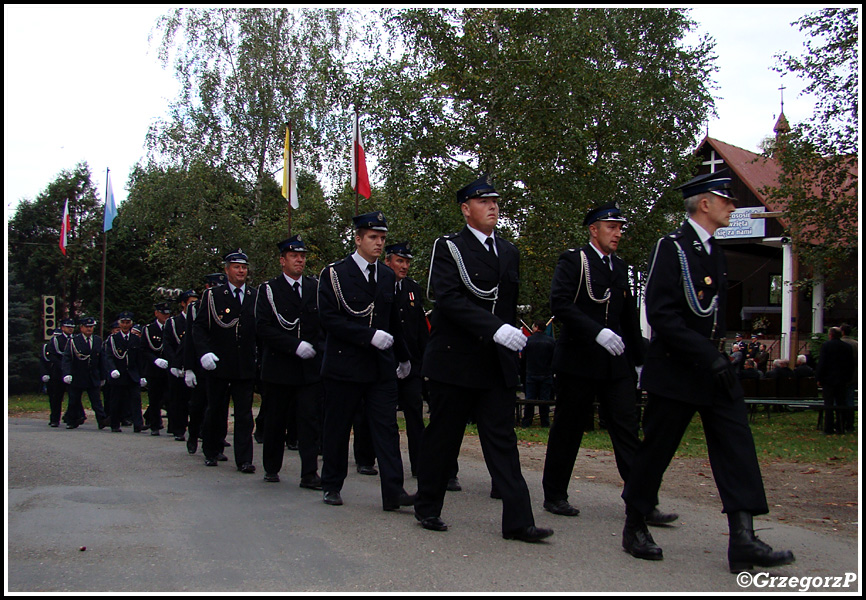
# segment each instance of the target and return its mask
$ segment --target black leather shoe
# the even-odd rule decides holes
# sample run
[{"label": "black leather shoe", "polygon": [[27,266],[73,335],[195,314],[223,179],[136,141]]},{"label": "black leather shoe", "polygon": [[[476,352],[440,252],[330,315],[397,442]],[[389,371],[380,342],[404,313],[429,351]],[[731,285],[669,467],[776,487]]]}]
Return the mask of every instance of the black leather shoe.
[{"label": "black leather shoe", "polygon": [[106,419],[98,420],[98,429],[101,430],[107,427],[110,427],[110,421],[107,417]]},{"label": "black leather shoe", "polygon": [[433,531],[447,531],[448,527],[439,517],[429,517],[421,518],[416,513],[415,517],[420,523],[421,526],[425,529]]},{"label": "black leather shoe", "polygon": [[121,422],[121,426],[126,426],[128,427],[133,425],[133,423],[131,421],[127,420],[122,420]]},{"label": "black leather shoe", "polygon": [[622,544],[624,550],[635,557],[647,560],[663,560],[663,553],[661,548],[656,545],[646,526],[642,518],[638,518],[634,519],[627,517],[626,524],[624,528]]},{"label": "black leather shoe", "polygon": [[508,540],[514,539],[530,543],[538,542],[553,535],[554,531],[548,528],[541,528],[534,526],[530,526],[504,532],[502,537]]},{"label": "black leather shoe", "polygon": [[338,506],[343,504],[340,492],[336,491],[325,491],[323,494],[323,501],[325,504]]},{"label": "black leather shoe", "polygon": [[204,462],[205,466],[210,467],[216,467],[218,463],[216,459],[205,457]]},{"label": "black leather shoe", "polygon": [[236,468],[242,473],[251,474],[256,472],[256,468],[253,464],[249,463],[244,463]]},{"label": "black leather shoe", "polygon": [[263,435],[258,431],[256,431],[253,436],[256,443],[259,444],[263,444]]},{"label": "black leather shoe", "polygon": [[567,500],[549,501],[545,500],[542,507],[549,512],[557,515],[573,517],[573,516],[577,516],[581,513],[577,508],[572,506]]},{"label": "black leather shoe", "polygon": [[140,427],[134,427],[134,433],[140,433],[144,430]]},{"label": "black leather shoe", "polygon": [[792,551],[774,551],[770,546],[759,539],[754,533],[751,514],[743,510],[728,514],[730,532],[728,554],[730,573],[736,573],[752,570],[754,566],[767,567],[775,567],[793,563],[795,559]]},{"label": "black leather shoe", "polygon": [[151,436],[160,436],[159,430],[152,430],[150,433]]},{"label": "black leather shoe", "polygon": [[455,492],[462,491],[462,486],[461,486],[457,477],[449,479],[445,490]]},{"label": "black leather shoe", "polygon": [[231,447],[231,443],[224,439],[222,443],[223,445],[223,447]]},{"label": "black leather shoe", "polygon": [[376,468],[372,466],[358,465],[357,470],[358,473],[364,475],[374,476],[378,474],[378,472]]},{"label": "black leather shoe", "polygon": [[51,422],[50,421],[49,426],[53,428],[57,428],[59,427],[59,423],[57,422]]},{"label": "black leather shoe", "polygon": [[77,423],[75,424],[68,423],[66,426],[66,430],[78,428],[79,425]]},{"label": "black leather shoe", "polygon": [[670,524],[678,519],[678,514],[674,513],[662,513],[656,506],[645,518],[646,525],[657,526]]},{"label": "black leather shoe", "polygon": [[194,436],[190,436],[186,443],[187,449],[189,454],[192,455],[196,453],[198,447],[198,443]]},{"label": "black leather shoe", "polygon": [[400,507],[414,506],[416,495],[414,494],[409,494],[404,491],[400,495],[396,503],[392,502],[383,503],[383,510],[388,511],[394,511],[399,510]]},{"label": "black leather shoe", "polygon": [[322,483],[321,479],[319,475],[315,475],[311,476],[303,477],[300,482],[299,487],[309,489],[318,490],[322,490]]},{"label": "black leather shoe", "polygon": [[215,458],[217,461],[224,462],[228,461],[228,459],[225,454],[221,453],[219,453]]},{"label": "black leather shoe", "polygon": [[269,482],[273,483],[280,482],[280,478],[278,474],[265,474],[264,479],[265,482]]},{"label": "black leather shoe", "polygon": [[181,435],[175,435],[174,438],[175,441],[182,441],[180,442],[186,441],[185,435],[183,434],[179,434]]},{"label": "black leather shoe", "polygon": [[117,428],[113,427],[111,428],[111,432],[117,433],[121,433],[122,431],[122,429],[118,427]]}]

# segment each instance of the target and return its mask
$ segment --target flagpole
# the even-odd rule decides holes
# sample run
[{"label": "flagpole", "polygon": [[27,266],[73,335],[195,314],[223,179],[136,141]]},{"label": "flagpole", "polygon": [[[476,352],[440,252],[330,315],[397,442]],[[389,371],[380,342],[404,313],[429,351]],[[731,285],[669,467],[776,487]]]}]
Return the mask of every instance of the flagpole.
[{"label": "flagpole", "polygon": [[289,121],[287,125],[289,144],[289,156],[287,157],[288,165],[288,196],[289,194],[288,203],[288,237],[291,237],[292,233],[292,211],[293,213],[292,204],[292,165],[293,161],[292,159],[291,136],[291,121]]},{"label": "flagpole", "polygon": [[[104,314],[105,292],[106,262],[107,232],[104,227],[103,238],[102,269],[101,272],[101,290],[100,313],[99,325],[100,337],[104,338]],[[106,168],[105,202],[108,202],[109,186],[109,173],[110,169]]]},{"label": "flagpole", "polygon": [[359,114],[357,106],[355,111],[356,121],[354,131],[353,149],[355,178],[355,213],[356,217],[359,213],[358,204],[359,206],[359,175],[358,171],[359,153],[359,142],[358,142],[360,133],[359,126]]}]

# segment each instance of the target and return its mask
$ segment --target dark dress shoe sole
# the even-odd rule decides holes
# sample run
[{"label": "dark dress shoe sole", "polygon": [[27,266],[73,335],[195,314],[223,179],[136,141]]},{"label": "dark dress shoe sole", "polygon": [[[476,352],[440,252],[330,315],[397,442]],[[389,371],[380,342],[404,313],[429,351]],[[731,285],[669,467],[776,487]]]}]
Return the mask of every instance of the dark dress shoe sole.
[{"label": "dark dress shoe sole", "polygon": [[216,467],[218,464],[216,460],[212,459],[205,459],[204,464],[208,467]]},{"label": "dark dress shoe sole", "polygon": [[535,543],[552,536],[554,532],[552,529],[542,528],[532,526],[530,527],[524,528],[508,532],[503,532],[503,538],[507,540],[518,540],[530,543]]},{"label": "dark dress shoe sole", "polygon": [[59,426],[59,424],[57,423],[52,423],[54,422],[50,423],[49,422],[49,426],[53,428],[58,428]]},{"label": "dark dress shoe sole", "polygon": [[646,551],[634,549],[627,548],[623,547],[624,551],[637,558],[645,560],[659,561],[663,560],[663,551],[659,548],[657,552],[653,551]]},{"label": "dark dress shoe sole", "polygon": [[225,462],[229,460],[228,459],[224,454],[221,453],[216,456],[216,460],[221,462]]},{"label": "dark dress shoe sole", "polygon": [[307,489],[318,490],[322,490],[322,485],[321,481],[306,481],[306,482],[302,480],[299,485],[299,487]]},{"label": "dark dress shoe sole", "polygon": [[359,466],[357,469],[358,473],[363,475],[372,476],[378,475],[378,470],[372,467],[363,467]]},{"label": "dark dress shoe sole", "polygon": [[447,531],[448,527],[439,517],[431,517],[421,518],[416,515],[415,517],[423,528],[429,530],[442,532]]},{"label": "dark dress shoe sole", "polygon": [[247,474],[251,474],[255,473],[256,469],[254,465],[250,464],[244,464],[237,467],[237,471]]},{"label": "dark dress shoe sole", "polygon": [[263,478],[265,482],[275,483],[280,481],[279,475],[274,475],[266,474]]},{"label": "dark dress shoe sole", "polygon": [[326,492],[323,496],[323,502],[328,505],[337,506],[343,505],[342,498],[338,492]]},{"label": "dark dress shoe sole", "polygon": [[543,505],[544,510],[557,515],[572,517],[578,516],[580,513],[579,509],[571,505],[566,501],[562,501],[560,502],[544,502]]}]

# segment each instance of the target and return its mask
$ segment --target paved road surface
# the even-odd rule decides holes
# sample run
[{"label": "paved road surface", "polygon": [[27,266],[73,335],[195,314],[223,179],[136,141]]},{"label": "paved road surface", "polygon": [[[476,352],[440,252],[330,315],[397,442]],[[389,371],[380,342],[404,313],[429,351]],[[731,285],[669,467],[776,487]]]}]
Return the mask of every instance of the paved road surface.
[{"label": "paved road surface", "polygon": [[[679,526],[652,530],[666,557],[661,563],[637,560],[620,550],[623,512],[617,487],[581,480],[578,518],[557,517],[541,510],[540,472],[525,472],[536,510],[536,524],[556,529],[549,543],[531,545],[502,539],[500,532],[501,503],[488,497],[490,482],[484,463],[471,458],[460,458],[462,492],[448,494],[443,517],[451,529],[443,533],[421,530],[409,508],[392,514],[381,511],[378,478],[350,473],[343,490],[344,507],[324,506],[319,492],[298,488],[299,458],[288,451],[279,484],[262,482],[261,446],[256,446],[256,475],[238,473],[232,460],[206,469],[200,453],[189,457],[184,444],[165,436],[97,431],[92,418],[78,430],[51,429],[44,419],[12,418],[7,420],[7,591],[16,592],[532,592],[744,592],[726,566],[727,526],[723,514],[664,497],[661,505],[682,515]],[[767,522],[771,529],[759,534],[774,547],[793,549],[798,561],[771,574],[798,577],[842,577],[851,572],[858,578],[852,585],[825,591],[859,591],[858,541]],[[751,586],[750,591],[783,591],[775,588]],[[415,480],[407,479],[407,491],[415,492]]]}]

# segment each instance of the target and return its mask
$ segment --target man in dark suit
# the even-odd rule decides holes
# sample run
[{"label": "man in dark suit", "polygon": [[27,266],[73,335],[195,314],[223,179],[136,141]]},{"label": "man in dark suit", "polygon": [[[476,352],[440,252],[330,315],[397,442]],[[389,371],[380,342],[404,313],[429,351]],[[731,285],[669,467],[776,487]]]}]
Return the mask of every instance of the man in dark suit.
[{"label": "man in dark suit", "polygon": [[[71,318],[61,320],[59,333],[55,334],[46,344],[47,371],[42,378],[46,383],[48,393],[50,410],[49,425],[58,428],[61,417],[63,398],[67,391],[67,386],[63,380],[62,361],[64,352],[72,336],[74,329],[74,322]],[[48,380],[43,379],[47,376]]]},{"label": "man in dark suit", "polygon": [[354,415],[362,405],[370,430],[379,467],[383,510],[392,511],[412,504],[414,500],[403,488],[403,467],[396,416],[397,378],[404,378],[410,371],[410,357],[404,340],[394,296],[395,276],[393,271],[377,259],[381,255],[387,233],[387,223],[381,211],[354,216],[356,253],[326,267],[319,277],[318,300],[321,322],[326,334],[322,371],[324,386],[323,467],[322,471],[323,501],[331,506],[343,504],[340,492],[347,474],[349,435]]},{"label": "man in dark suit", "polygon": [[521,427],[530,427],[533,421],[535,405],[530,402],[534,400],[539,400],[538,409],[541,427],[550,427],[550,406],[544,403],[549,401],[552,395],[553,383],[553,360],[556,343],[554,339],[545,332],[546,326],[543,320],[536,320],[533,324],[531,334],[522,353],[522,357],[525,362],[526,372],[524,386],[526,404],[521,422]]},{"label": "man in dark suit", "polygon": [[199,298],[199,294],[194,290],[188,290],[181,293],[178,299],[180,310],[177,314],[170,317],[166,323],[164,339],[164,350],[170,375],[167,411],[170,431],[176,441],[186,441],[185,436],[189,418],[189,405],[191,390],[185,385],[183,359],[183,341],[186,333],[187,323],[186,309],[193,302]]},{"label": "man in dark suit", "polygon": [[752,516],[769,512],[742,390],[724,349],[727,279],[725,255],[712,237],[718,228],[728,226],[736,203],[730,192],[730,175],[725,171],[699,176],[681,186],[689,219],[675,232],[659,240],[652,253],[646,287],[646,309],[652,337],[641,376],[641,387],[649,393],[644,422],[645,438],[638,449],[622,495],[626,503],[626,519],[622,542],[623,548],[637,558],[660,560],[664,557],[647,530],[645,518],[656,504],[661,480],[695,412],[700,413],[713,472],[730,530],[728,553],[729,568],[733,572],[750,569],[755,565],[767,567],[789,564],[795,559],[790,551],[775,551],[754,535]]},{"label": "man in dark suit", "polygon": [[[188,303],[185,311],[186,319],[186,331],[182,348],[184,376],[184,383],[190,391],[189,407],[188,436],[186,442],[188,454],[195,454],[198,448],[198,442],[202,433],[207,404],[207,373],[201,365],[195,344],[193,326],[196,317],[201,308],[201,302],[199,298]],[[215,287],[226,282],[225,273],[213,273],[205,276],[205,290]],[[227,457],[220,451],[217,455],[217,460],[226,461]]]},{"label": "man in dark suit", "polygon": [[109,336],[105,343],[104,362],[104,369],[108,376],[107,383],[111,388],[111,398],[112,406],[110,412],[111,428],[112,432],[121,432],[121,420],[127,415],[131,415],[134,431],[139,432],[143,429],[140,388],[146,384],[146,380],[140,376],[141,358],[141,338],[130,333],[133,323],[133,313],[125,311],[118,315],[119,330]]},{"label": "man in dark suit", "polygon": [[77,428],[86,420],[82,402],[82,395],[86,391],[96,416],[99,430],[109,425],[109,420],[103,408],[100,389],[105,380],[102,361],[103,342],[101,338],[93,333],[96,322],[94,317],[83,317],[78,324],[80,332],[71,339],[65,349],[62,362],[63,381],[68,385],[68,404],[64,419],[67,429]]},{"label": "man in dark suit", "polygon": [[389,245],[385,247],[386,258],[385,263],[394,271],[396,278],[395,301],[399,311],[400,321],[410,356],[411,368],[409,375],[398,381],[398,407],[403,413],[406,425],[411,472],[413,476],[417,476],[418,458],[424,428],[423,415],[422,379],[421,374],[423,356],[429,337],[429,332],[423,302],[422,289],[408,274],[413,257],[408,241]]},{"label": "man in dark suit", "polygon": [[[556,411],[547,449],[543,479],[545,510],[562,516],[575,516],[580,512],[568,502],[568,489],[583,434],[585,414],[592,412],[592,404],[597,398],[601,417],[605,420],[613,446],[618,470],[623,480],[627,480],[639,443],[639,426],[636,402],[636,366],[643,365],[643,343],[635,300],[630,290],[627,264],[615,254],[626,222],[617,203],[610,202],[590,209],[582,223],[589,229],[589,243],[582,248],[568,250],[560,256],[551,285],[550,306],[562,329],[556,345],[553,361],[557,399]],[[675,521],[678,515],[662,513],[655,508],[648,516],[648,521],[656,525]]]},{"label": "man in dark suit", "polygon": [[246,285],[249,263],[247,255],[239,249],[224,256],[227,283],[205,291],[201,300],[201,307],[193,323],[194,341],[201,366],[208,372],[206,385],[208,405],[205,417],[203,448],[206,466],[217,466],[217,456],[222,453],[227,430],[229,399],[234,403],[234,452],[237,469],[243,473],[254,474],[252,433],[253,429],[252,403],[256,367],[255,363],[256,343],[255,314],[256,290]]},{"label": "man in dark suit", "polygon": [[264,425],[263,454],[264,480],[278,483],[284,455],[289,413],[294,412],[301,465],[300,487],[321,490],[322,486],[318,471],[318,444],[322,412],[321,358],[324,348],[324,336],[319,321],[317,301],[317,279],[304,275],[307,248],[300,236],[296,235],[277,244],[282,274],[264,283],[258,288],[256,310],[256,329],[261,345],[261,378],[263,389],[261,411]]},{"label": "man in dark suit", "polygon": [[519,381],[518,351],[526,345],[526,336],[515,326],[519,275],[519,255],[515,246],[494,234],[499,215],[498,194],[487,177],[482,177],[457,192],[457,201],[466,223],[461,232],[438,238],[434,244],[428,291],[435,303],[431,316],[431,335],[425,353],[422,373],[429,381],[430,421],[423,437],[418,477],[419,489],[415,506],[416,517],[425,529],[444,532],[448,528],[440,517],[448,482],[459,453],[466,424],[471,417],[476,421],[491,481],[503,499],[502,536],[534,543],[552,535],[553,530],[535,527],[528,489],[521,472],[514,428],[514,401]]},{"label": "man in dark suit", "polygon": [[833,326],[829,331],[829,340],[821,345],[816,375],[818,382],[822,387],[825,411],[824,418],[824,434],[831,434],[844,433],[845,429],[844,407],[846,402],[846,395],[847,385],[850,380],[855,367],[853,349],[850,345],[842,340],[843,335],[841,329]]},{"label": "man in dark suit", "polygon": [[152,436],[160,436],[159,430],[163,428],[161,413],[163,407],[167,405],[167,401],[169,390],[168,362],[166,358],[164,341],[165,331],[165,325],[171,313],[168,303],[161,302],[154,305],[154,312],[155,320],[144,327],[142,334],[142,375],[147,381],[148,401],[148,407],[145,412]]}]

